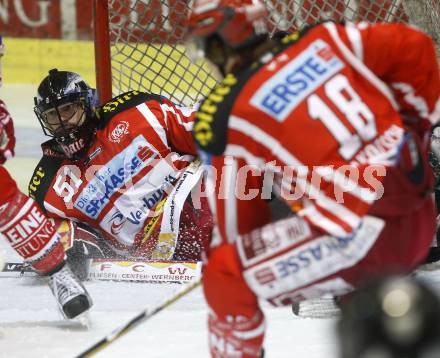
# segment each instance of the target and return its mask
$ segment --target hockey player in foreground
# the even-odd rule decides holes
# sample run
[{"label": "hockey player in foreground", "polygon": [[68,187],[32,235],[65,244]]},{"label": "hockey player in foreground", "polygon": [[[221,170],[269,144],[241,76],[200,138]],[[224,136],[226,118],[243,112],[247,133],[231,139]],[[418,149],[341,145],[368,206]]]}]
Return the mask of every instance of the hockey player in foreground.
[{"label": "hockey player in foreground", "polygon": [[95,236],[98,249],[102,251],[105,257],[125,259],[195,261],[201,260],[201,252],[211,238],[212,217],[205,197],[191,194],[200,194],[203,189],[202,169],[195,160],[196,149],[192,139],[193,111],[176,105],[161,96],[133,91],[121,94],[99,108],[96,91],[88,86],[78,74],[54,69],[40,84],[35,102],[35,112],[45,133],[53,138],[43,144],[43,157],[37,166],[29,186],[29,192],[49,217],[73,219],[81,227],[79,239]]},{"label": "hockey player in foreground", "polygon": [[[39,273],[48,277],[50,287],[59,305],[61,311],[66,318],[74,318],[91,308],[92,302],[87,292],[81,283],[65,263],[65,252],[61,241],[61,237],[72,235],[69,222],[65,220],[49,220],[34,201],[22,193],[17,187],[16,183],[2,164],[14,155],[15,140],[13,122],[4,102],[0,100],[0,232],[1,240],[6,240],[17,253]],[[4,54],[5,50],[0,38],[0,88],[2,83],[1,64],[1,59]]]},{"label": "hockey player in foreground", "polygon": [[[210,308],[208,324],[211,357],[257,358],[262,356],[266,320],[257,299],[265,299],[275,305],[283,305],[324,294],[343,295],[373,277],[388,273],[407,273],[424,260],[435,232],[435,212],[431,196],[432,172],[427,159],[428,141],[431,125],[438,121],[440,113],[440,80],[433,43],[429,37],[416,29],[402,24],[338,24],[326,22],[282,38],[269,39],[265,21],[266,9],[260,0],[231,0],[209,1],[196,0],[189,21],[189,34],[211,62],[226,76],[202,103],[192,132],[204,158],[211,165],[216,189],[213,210],[221,237],[213,239],[203,277],[204,292]],[[303,205],[294,216],[274,222],[270,220],[267,188],[272,182],[277,194],[289,205],[300,199]]]}]

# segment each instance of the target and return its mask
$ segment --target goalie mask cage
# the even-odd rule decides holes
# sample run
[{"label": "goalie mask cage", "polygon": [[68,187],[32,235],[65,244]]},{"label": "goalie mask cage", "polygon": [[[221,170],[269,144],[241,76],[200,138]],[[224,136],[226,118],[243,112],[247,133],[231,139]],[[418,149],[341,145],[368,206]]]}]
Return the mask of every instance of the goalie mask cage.
[{"label": "goalie mask cage", "polygon": [[[192,63],[187,56],[183,41],[185,34],[185,21],[191,9],[191,0],[94,0],[95,57],[96,61],[97,87],[103,102],[118,94],[131,90],[139,90],[163,95],[178,104],[192,105],[206,95],[216,82],[216,78],[205,62]],[[415,24],[430,34],[438,45],[440,0],[264,0],[270,14],[269,18],[272,33],[278,30],[287,31],[300,28],[324,19],[379,22],[383,21],[388,22],[395,21]]]}]

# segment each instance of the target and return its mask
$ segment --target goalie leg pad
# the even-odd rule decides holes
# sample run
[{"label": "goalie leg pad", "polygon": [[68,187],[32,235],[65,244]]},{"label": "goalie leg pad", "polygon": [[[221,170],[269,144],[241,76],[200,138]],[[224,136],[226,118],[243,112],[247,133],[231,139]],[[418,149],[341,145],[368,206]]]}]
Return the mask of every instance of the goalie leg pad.
[{"label": "goalie leg pad", "polygon": [[12,247],[25,261],[30,263],[34,268],[41,273],[49,273],[63,263],[65,255],[64,249],[60,241],[60,235],[57,230],[60,226],[60,222],[54,222],[48,219],[33,200],[29,198],[17,190],[16,195],[6,203],[2,205],[0,215],[0,235],[8,241]]},{"label": "goalie leg pad", "polygon": [[243,278],[239,261],[235,246],[227,244],[219,246],[211,251],[208,263],[205,268],[203,278],[204,293],[211,310],[208,321],[209,335],[209,341],[211,356],[215,358],[260,358],[262,354],[262,346],[265,329],[265,320],[255,295],[249,288]]}]

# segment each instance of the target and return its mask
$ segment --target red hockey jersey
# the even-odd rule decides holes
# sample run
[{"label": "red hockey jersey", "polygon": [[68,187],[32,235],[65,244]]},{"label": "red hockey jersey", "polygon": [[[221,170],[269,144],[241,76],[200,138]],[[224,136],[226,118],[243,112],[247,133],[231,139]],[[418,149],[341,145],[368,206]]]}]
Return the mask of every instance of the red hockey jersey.
[{"label": "red hockey jersey", "polygon": [[320,231],[339,237],[347,236],[358,226],[374,202],[383,196],[384,179],[396,167],[426,166],[426,153],[419,153],[417,147],[426,152],[430,125],[438,122],[440,114],[440,81],[433,42],[428,36],[414,28],[399,24],[369,25],[365,23],[341,25],[327,22],[283,38],[275,48],[238,75],[230,74],[218,85],[201,105],[194,128],[194,136],[205,158],[216,170],[216,197],[213,205],[223,239],[232,242],[239,235],[263,225],[270,220],[267,202],[273,190],[291,205],[301,201],[299,214]]},{"label": "red hockey jersey", "polygon": [[37,167],[29,185],[29,193],[50,216],[61,217],[83,222],[100,231],[117,252],[122,249],[122,254],[154,259],[171,259],[178,242],[180,222],[185,203],[191,191],[201,178],[201,168],[193,162],[196,151],[192,140],[193,112],[187,108],[177,106],[162,97],[134,91],[117,96],[100,109],[100,124],[93,142],[84,160],[72,162],[57,154],[56,144],[53,140],[43,144],[44,155]]}]

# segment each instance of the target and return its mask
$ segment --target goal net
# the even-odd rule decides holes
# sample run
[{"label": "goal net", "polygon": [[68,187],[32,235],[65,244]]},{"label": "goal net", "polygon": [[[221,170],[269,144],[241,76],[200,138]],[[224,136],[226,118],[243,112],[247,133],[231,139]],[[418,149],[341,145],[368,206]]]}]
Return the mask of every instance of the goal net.
[{"label": "goal net", "polygon": [[[108,100],[113,96],[129,90],[139,90],[164,95],[176,103],[190,105],[201,99],[216,84],[216,79],[205,62],[192,63],[187,56],[183,41],[185,34],[185,21],[191,8],[191,0],[95,0],[95,30],[97,85],[103,100]],[[439,40],[439,0],[264,0],[270,13],[271,31],[300,29],[306,25],[325,19],[379,22],[383,21],[388,22],[395,21],[415,24],[425,30],[437,41]]]}]

